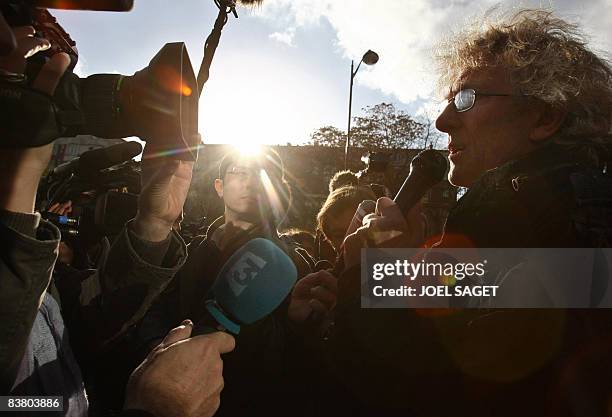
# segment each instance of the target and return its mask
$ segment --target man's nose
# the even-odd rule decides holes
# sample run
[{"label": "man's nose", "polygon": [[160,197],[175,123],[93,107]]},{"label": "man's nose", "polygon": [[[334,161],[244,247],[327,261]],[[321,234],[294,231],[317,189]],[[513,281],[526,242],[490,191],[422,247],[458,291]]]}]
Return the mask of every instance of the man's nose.
[{"label": "man's nose", "polygon": [[259,187],[261,182],[260,173],[255,170],[251,170],[253,171],[249,171],[248,175],[246,177],[246,185],[249,187],[253,188],[257,188]]},{"label": "man's nose", "polygon": [[448,103],[438,117],[435,124],[436,128],[440,131],[445,133],[449,133],[449,131],[459,123],[458,117],[458,113],[456,112],[452,103]]}]

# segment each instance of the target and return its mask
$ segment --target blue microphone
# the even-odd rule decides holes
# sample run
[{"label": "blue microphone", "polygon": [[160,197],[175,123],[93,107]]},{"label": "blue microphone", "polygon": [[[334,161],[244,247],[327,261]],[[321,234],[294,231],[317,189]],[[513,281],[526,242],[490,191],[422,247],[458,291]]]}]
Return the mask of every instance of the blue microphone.
[{"label": "blue microphone", "polygon": [[[213,285],[206,297],[204,307],[220,326],[234,334],[238,334],[242,325],[250,324],[257,321],[273,312],[290,293],[297,279],[297,269],[289,256],[275,244],[269,240],[262,238],[256,238],[251,240],[239,249],[228,259],[219,272]],[[203,326],[196,328],[196,333],[206,333],[217,330]]]}]

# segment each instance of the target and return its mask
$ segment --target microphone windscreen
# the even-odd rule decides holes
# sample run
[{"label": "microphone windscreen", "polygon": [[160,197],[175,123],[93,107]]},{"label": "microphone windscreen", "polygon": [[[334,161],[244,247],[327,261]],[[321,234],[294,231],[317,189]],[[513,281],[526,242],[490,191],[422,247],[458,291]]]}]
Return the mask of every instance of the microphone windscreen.
[{"label": "microphone windscreen", "polygon": [[255,238],[248,242],[234,253],[227,261],[219,272],[209,295],[223,311],[239,324],[250,324],[268,315],[275,310],[290,293],[297,279],[297,269],[289,256],[275,244],[269,240],[261,238]]},{"label": "microphone windscreen", "polygon": [[438,151],[431,149],[419,152],[412,161],[410,172],[394,199],[395,203],[397,204],[404,215],[416,204],[431,187],[442,180],[448,169],[448,163],[445,157]]},{"label": "microphone windscreen", "polygon": [[85,152],[79,157],[79,162],[77,170],[78,174],[95,173],[103,169],[117,165],[127,161],[138,155],[142,152],[142,145],[137,142],[126,142],[115,145]]}]

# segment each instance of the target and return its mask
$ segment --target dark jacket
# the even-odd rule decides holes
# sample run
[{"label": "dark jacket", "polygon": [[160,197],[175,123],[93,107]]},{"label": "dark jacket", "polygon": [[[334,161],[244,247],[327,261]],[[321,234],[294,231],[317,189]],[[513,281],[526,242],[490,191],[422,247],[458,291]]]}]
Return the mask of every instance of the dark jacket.
[{"label": "dark jacket", "polygon": [[461,247],[470,246],[482,248],[557,248],[610,247],[612,243],[612,174],[602,175],[604,162],[597,159],[596,151],[587,146],[568,149],[555,145],[550,145],[524,157],[484,173],[457,203],[448,216],[443,237],[438,247]]},{"label": "dark jacket", "polygon": [[[345,272],[340,279],[335,331],[328,343],[334,369],[344,391],[343,404],[354,404],[353,408],[344,407],[345,415],[368,415],[545,416],[552,415],[595,416],[607,414],[607,395],[611,390],[609,350],[612,331],[612,315],[606,310],[528,310],[364,310],[360,308],[360,287],[359,266]],[[485,173],[459,201],[449,215],[441,245],[445,247],[586,247],[609,246],[612,241],[612,177],[604,174],[589,152],[580,149],[569,152],[557,147],[550,147]]]}]

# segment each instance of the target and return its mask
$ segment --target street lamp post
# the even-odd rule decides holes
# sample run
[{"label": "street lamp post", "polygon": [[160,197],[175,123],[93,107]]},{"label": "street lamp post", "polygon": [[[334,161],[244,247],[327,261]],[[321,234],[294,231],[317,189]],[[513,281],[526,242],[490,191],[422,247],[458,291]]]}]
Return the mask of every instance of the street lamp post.
[{"label": "street lamp post", "polygon": [[354,60],[351,61],[351,71],[350,82],[349,99],[348,116],[348,120],[347,135],[345,144],[344,167],[346,170],[348,166],[348,155],[350,146],[351,126],[352,98],[354,78],[358,71],[362,62],[368,65],[373,65],[377,63],[379,59],[379,57],[377,53],[369,49],[363,56],[360,61],[356,69],[354,69]]}]

